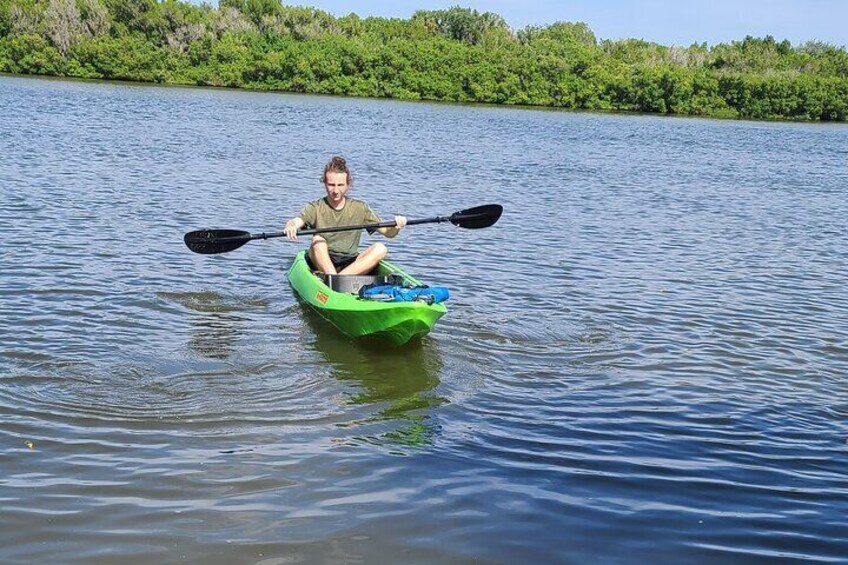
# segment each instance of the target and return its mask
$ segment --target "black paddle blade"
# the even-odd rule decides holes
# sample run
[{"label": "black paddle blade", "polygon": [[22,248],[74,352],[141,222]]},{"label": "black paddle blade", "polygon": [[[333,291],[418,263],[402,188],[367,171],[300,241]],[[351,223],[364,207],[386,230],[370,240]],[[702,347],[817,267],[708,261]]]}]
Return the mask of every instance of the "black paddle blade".
[{"label": "black paddle blade", "polygon": [[468,209],[452,214],[449,218],[450,222],[459,227],[470,229],[479,229],[489,227],[495,224],[501,216],[503,209],[502,205],[494,204],[489,204]]},{"label": "black paddle blade", "polygon": [[236,249],[242,246],[252,239],[249,232],[238,230],[199,230],[185,234],[184,241],[188,248],[195,253],[204,254],[216,254],[228,252]]}]

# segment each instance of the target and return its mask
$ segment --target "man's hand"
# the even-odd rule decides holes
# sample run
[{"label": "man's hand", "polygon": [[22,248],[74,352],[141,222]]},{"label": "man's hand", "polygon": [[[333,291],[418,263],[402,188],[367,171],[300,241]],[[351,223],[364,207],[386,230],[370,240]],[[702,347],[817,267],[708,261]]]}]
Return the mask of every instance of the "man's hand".
[{"label": "man's hand", "polygon": [[286,224],[285,223],[284,232],[289,240],[297,240],[297,233],[299,229],[302,225],[298,218],[289,220]]}]

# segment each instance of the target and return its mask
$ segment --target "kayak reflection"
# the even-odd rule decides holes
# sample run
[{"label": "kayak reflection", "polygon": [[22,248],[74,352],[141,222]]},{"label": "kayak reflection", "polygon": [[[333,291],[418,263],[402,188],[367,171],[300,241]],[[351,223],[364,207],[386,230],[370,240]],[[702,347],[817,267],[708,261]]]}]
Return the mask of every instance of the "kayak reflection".
[{"label": "kayak reflection", "polygon": [[368,432],[355,438],[356,442],[417,446],[430,444],[436,431],[431,415],[432,410],[448,401],[432,392],[439,384],[439,375],[442,369],[442,360],[432,338],[426,337],[409,343],[402,347],[395,347],[379,341],[353,340],[344,335],[304,304],[301,315],[315,338],[309,345],[331,365],[333,378],[355,385],[347,397],[348,404],[368,408],[367,412],[360,418],[345,425],[362,427]]}]

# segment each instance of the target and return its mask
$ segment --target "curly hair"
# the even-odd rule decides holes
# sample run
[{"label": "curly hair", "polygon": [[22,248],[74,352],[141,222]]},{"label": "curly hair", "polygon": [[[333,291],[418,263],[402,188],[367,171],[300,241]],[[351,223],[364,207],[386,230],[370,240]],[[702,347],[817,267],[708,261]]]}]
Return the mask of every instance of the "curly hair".
[{"label": "curly hair", "polygon": [[333,156],[325,167],[321,179],[322,182],[326,182],[326,176],[328,172],[339,173],[345,173],[347,176],[347,181],[349,186],[353,184],[353,177],[343,156]]}]

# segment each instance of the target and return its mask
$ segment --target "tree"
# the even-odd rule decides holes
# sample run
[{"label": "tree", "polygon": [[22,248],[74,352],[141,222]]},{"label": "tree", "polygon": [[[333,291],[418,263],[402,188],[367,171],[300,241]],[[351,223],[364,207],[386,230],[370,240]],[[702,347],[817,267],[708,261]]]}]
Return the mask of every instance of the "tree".
[{"label": "tree", "polygon": [[491,29],[509,30],[508,26],[502,17],[490,12],[480,13],[476,10],[456,6],[447,10],[419,11],[414,13],[412,20],[421,22],[430,30],[446,38],[464,42],[470,45],[477,45],[481,41],[484,34]]},{"label": "tree", "polygon": [[85,30],[82,22],[81,15],[75,0],[49,0],[44,16],[47,36],[62,55],[66,55],[71,46],[80,40]]}]

